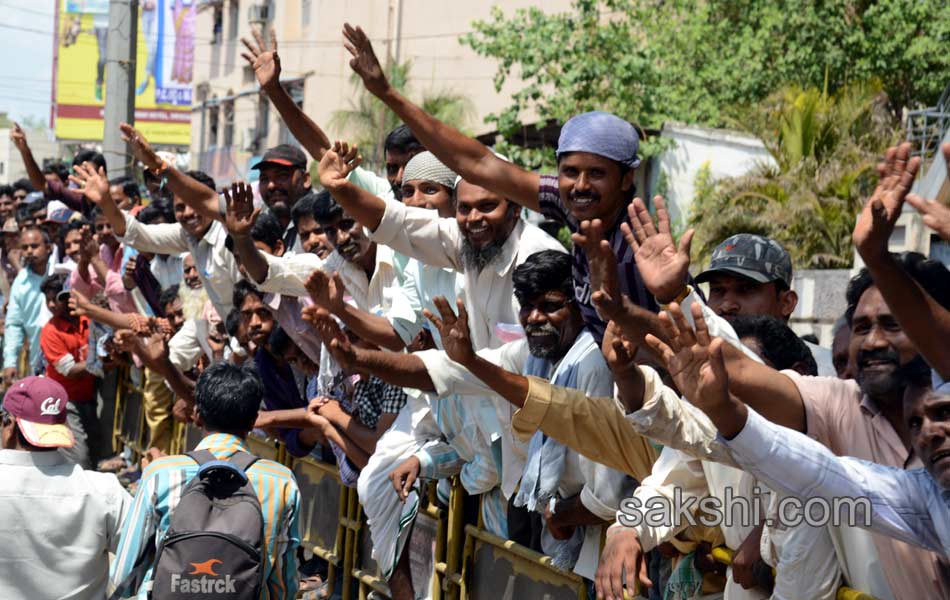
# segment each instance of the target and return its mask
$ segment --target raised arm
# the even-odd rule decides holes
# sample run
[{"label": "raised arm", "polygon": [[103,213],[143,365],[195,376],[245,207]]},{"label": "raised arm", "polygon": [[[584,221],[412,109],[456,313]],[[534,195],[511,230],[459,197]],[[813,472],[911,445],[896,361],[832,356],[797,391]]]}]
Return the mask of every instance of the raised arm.
[{"label": "raised arm", "polygon": [[119,125],[123,135],[123,140],[128,143],[134,156],[140,161],[154,174],[166,177],[168,188],[177,196],[197,212],[211,219],[222,221],[223,217],[220,211],[220,202],[217,192],[180,171],[159,157],[142,134],[129,124],[123,123]]},{"label": "raised arm", "polygon": [[316,269],[304,284],[315,305],[325,309],[342,321],[344,325],[362,339],[385,349],[395,352],[402,352],[405,348],[405,343],[386,318],[362,310],[344,301],[345,288],[339,273],[329,274]]},{"label": "raised arm", "polygon": [[109,222],[115,235],[120,238],[125,236],[127,232],[125,215],[118,207],[111,196],[109,183],[105,171],[101,168],[96,170],[90,166],[82,165],[75,165],[69,179],[81,187],[87,199],[98,207]]},{"label": "raised arm", "polygon": [[25,133],[18,123],[14,123],[10,131],[10,139],[16,147],[20,154],[29,179],[35,189],[46,194],[48,186],[46,180],[29,147]]},{"label": "raised arm", "polygon": [[385,213],[386,205],[382,199],[350,182],[347,177],[363,161],[356,146],[350,147],[346,142],[336,141],[333,146],[324,153],[318,166],[320,183],[347,212],[365,227],[373,231],[377,229]]},{"label": "raised arm", "polygon": [[115,330],[132,329],[132,323],[131,319],[127,314],[117,313],[99,306],[91,302],[82,294],[77,290],[73,289],[70,293],[69,307],[72,315],[79,316],[86,316],[90,319],[107,326]]},{"label": "raised arm", "polygon": [[[771,421],[798,431],[805,431],[806,425],[804,404],[798,389],[790,378],[763,364],[756,362],[731,345],[725,343],[722,350],[729,372],[730,392]],[[689,399],[696,396],[699,370],[707,362],[712,341],[700,306],[695,304],[691,307],[695,330],[690,325],[678,304],[674,303],[669,306],[669,312],[661,314],[660,318],[666,332],[666,343],[651,335],[647,335],[646,342],[661,359],[682,394]]]},{"label": "raised arm", "polygon": [[353,347],[346,336],[326,310],[316,306],[308,306],[303,309],[303,318],[312,325],[335,360],[345,369],[356,370],[373,375],[392,385],[430,392],[436,392],[434,384],[429,376],[424,363],[420,358],[411,354],[379,351]]},{"label": "raised arm", "polygon": [[539,193],[540,179],[537,173],[526,171],[517,166],[498,157],[487,147],[437,119],[409,101],[390,85],[373,50],[371,42],[361,28],[345,24],[343,33],[346,39],[344,45],[353,57],[350,61],[351,68],[361,77],[367,90],[382,100],[413,132],[422,144],[442,162],[469,182],[493,191],[527,208],[539,210]]},{"label": "raised arm", "polygon": [[251,237],[251,231],[262,209],[253,207],[253,192],[250,186],[242,182],[232,184],[231,189],[225,189],[226,214],[225,223],[234,243],[234,252],[238,261],[244,268],[248,276],[254,283],[261,284],[266,280],[269,268],[267,262]]},{"label": "raised arm", "polygon": [[[888,150],[884,163],[878,166],[880,179],[877,187],[860,214],[853,233],[853,240],[878,289],[903,330],[915,345],[928,363],[945,379],[950,379],[950,353],[942,342],[950,333],[950,313],[922,288],[913,279],[899,264],[888,250],[888,240],[901,213],[904,201],[912,185],[920,163],[919,157],[909,158],[910,142]],[[945,156],[950,163],[950,143],[944,147]],[[922,204],[918,198],[913,203]]]},{"label": "raised arm", "polygon": [[273,29],[270,30],[270,48],[262,35],[256,29],[251,31],[256,43],[252,44],[248,39],[240,38],[248,51],[241,54],[253,69],[261,88],[266,94],[295,138],[301,142],[306,150],[318,161],[323,157],[324,152],[330,148],[331,142],[323,130],[300,109],[280,83],[281,67],[276,36]]}]

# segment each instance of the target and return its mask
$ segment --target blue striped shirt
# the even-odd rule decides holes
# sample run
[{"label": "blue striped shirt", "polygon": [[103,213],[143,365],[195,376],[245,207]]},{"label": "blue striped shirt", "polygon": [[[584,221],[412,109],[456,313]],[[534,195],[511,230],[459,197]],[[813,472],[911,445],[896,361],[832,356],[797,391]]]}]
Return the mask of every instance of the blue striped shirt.
[{"label": "blue striped shirt", "polygon": [[[265,558],[261,599],[282,600],[295,598],[298,586],[296,549],[300,541],[298,522],[300,500],[298,488],[291,470],[275,462],[261,458],[248,469],[248,477],[257,494],[263,512]],[[123,525],[115,559],[112,565],[111,580],[114,586],[120,585],[131,572],[147,541],[157,526],[156,544],[160,543],[169,528],[171,513],[177,505],[186,484],[197,474],[198,464],[189,457],[182,454],[159,459],[151,463],[144,471],[130,512]],[[207,449],[218,458],[225,460],[240,450],[250,452],[244,440],[229,434],[217,433],[206,436],[195,449]],[[152,564],[145,577],[145,581],[139,590],[126,591],[124,597],[134,597],[145,600],[152,581]]]}]

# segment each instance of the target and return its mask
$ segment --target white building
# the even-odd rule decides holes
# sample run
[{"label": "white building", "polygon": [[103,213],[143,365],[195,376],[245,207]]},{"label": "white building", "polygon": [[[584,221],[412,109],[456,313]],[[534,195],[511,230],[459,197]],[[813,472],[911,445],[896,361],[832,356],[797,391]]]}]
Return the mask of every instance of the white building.
[{"label": "white building", "polygon": [[[11,183],[16,180],[27,176],[26,171],[19,152],[10,139],[10,128],[1,128],[0,133],[0,182]],[[42,167],[45,159],[54,159],[60,156],[59,146],[48,130],[24,129],[27,139],[35,159]]]}]

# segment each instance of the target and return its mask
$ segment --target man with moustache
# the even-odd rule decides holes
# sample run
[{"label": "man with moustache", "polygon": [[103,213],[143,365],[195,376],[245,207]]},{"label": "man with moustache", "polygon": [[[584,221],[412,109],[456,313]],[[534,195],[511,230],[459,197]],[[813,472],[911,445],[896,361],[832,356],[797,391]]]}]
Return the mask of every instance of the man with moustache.
[{"label": "man with moustache", "polygon": [[310,175],[307,169],[307,158],[298,147],[288,144],[281,144],[266,151],[261,160],[251,168],[259,171],[259,191],[264,202],[268,209],[278,220],[284,229],[283,240],[284,248],[297,252],[301,251],[297,230],[292,218],[291,212],[298,199],[311,191]]},{"label": "man with moustache", "polygon": [[26,342],[29,349],[28,368],[31,372],[42,364],[42,351],[40,345],[40,335],[43,325],[49,320],[50,314],[46,304],[46,298],[41,289],[41,284],[47,274],[51,245],[47,232],[38,227],[34,226],[23,229],[20,234],[20,250],[23,267],[14,280],[11,286],[3,339],[3,378],[5,387],[9,387],[16,377],[20,352]]}]

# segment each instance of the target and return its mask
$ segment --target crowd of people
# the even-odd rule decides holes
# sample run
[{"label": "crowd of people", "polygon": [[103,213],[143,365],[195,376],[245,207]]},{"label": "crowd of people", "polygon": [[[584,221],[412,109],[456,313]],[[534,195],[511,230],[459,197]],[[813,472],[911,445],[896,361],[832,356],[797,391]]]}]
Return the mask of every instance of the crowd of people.
[{"label": "crowd of people", "polygon": [[[581,575],[597,598],[744,598],[833,599],[842,585],[885,599],[950,597],[950,353],[941,341],[950,333],[950,270],[918,253],[890,254],[887,244],[906,202],[940,235],[950,230],[950,208],[909,193],[921,163],[906,144],[889,149],[878,168],[879,183],[857,220],[852,239],[865,265],[851,281],[831,349],[799,338],[787,324],[798,303],[789,253],[775,240],[744,232],[721,241],[706,269],[690,271],[690,230],[675,242],[663,198],[636,198],[639,138],[635,127],[608,112],[582,113],[565,122],[558,141],[556,174],[528,172],[417,107],[390,85],[363,30],[346,25],[343,33],[353,72],[404,123],[385,137],[385,178],[361,167],[359,148],[329,138],[281,88],[276,38],[245,40],[246,58],[267,97],[300,144],[270,147],[255,166],[258,181],[219,187],[205,172],[180,170],[132,126],[121,126],[142,178],[110,178],[102,154],[89,150],[41,170],[18,126],[10,133],[30,177],[0,188],[0,291],[4,295],[1,520],[9,542],[0,551],[0,597],[143,598],[167,582],[154,551],[168,552],[194,481],[206,476],[204,460],[233,461],[249,452],[247,437],[254,429],[279,439],[290,454],[337,464],[343,485],[355,487],[369,526],[374,558],[395,600],[425,596],[412,585],[409,538],[429,482],[437,482],[437,501],[445,502],[454,476],[467,493],[464,518],[494,534],[551,557],[555,567]],[[319,560],[300,561],[300,493],[290,470],[270,460],[247,460],[240,467],[262,514],[259,598],[294,598],[320,569]],[[139,373],[150,451],[140,467],[112,454],[114,404],[120,373]],[[198,454],[170,455],[175,420],[203,429]],[[171,578],[171,586],[200,586],[196,574],[218,575],[211,559]],[[570,249],[551,236],[550,222],[571,232]],[[712,547],[732,552],[731,568],[712,559]],[[103,470],[135,482],[134,497]],[[312,181],[305,151],[318,163],[319,182]]]}]

